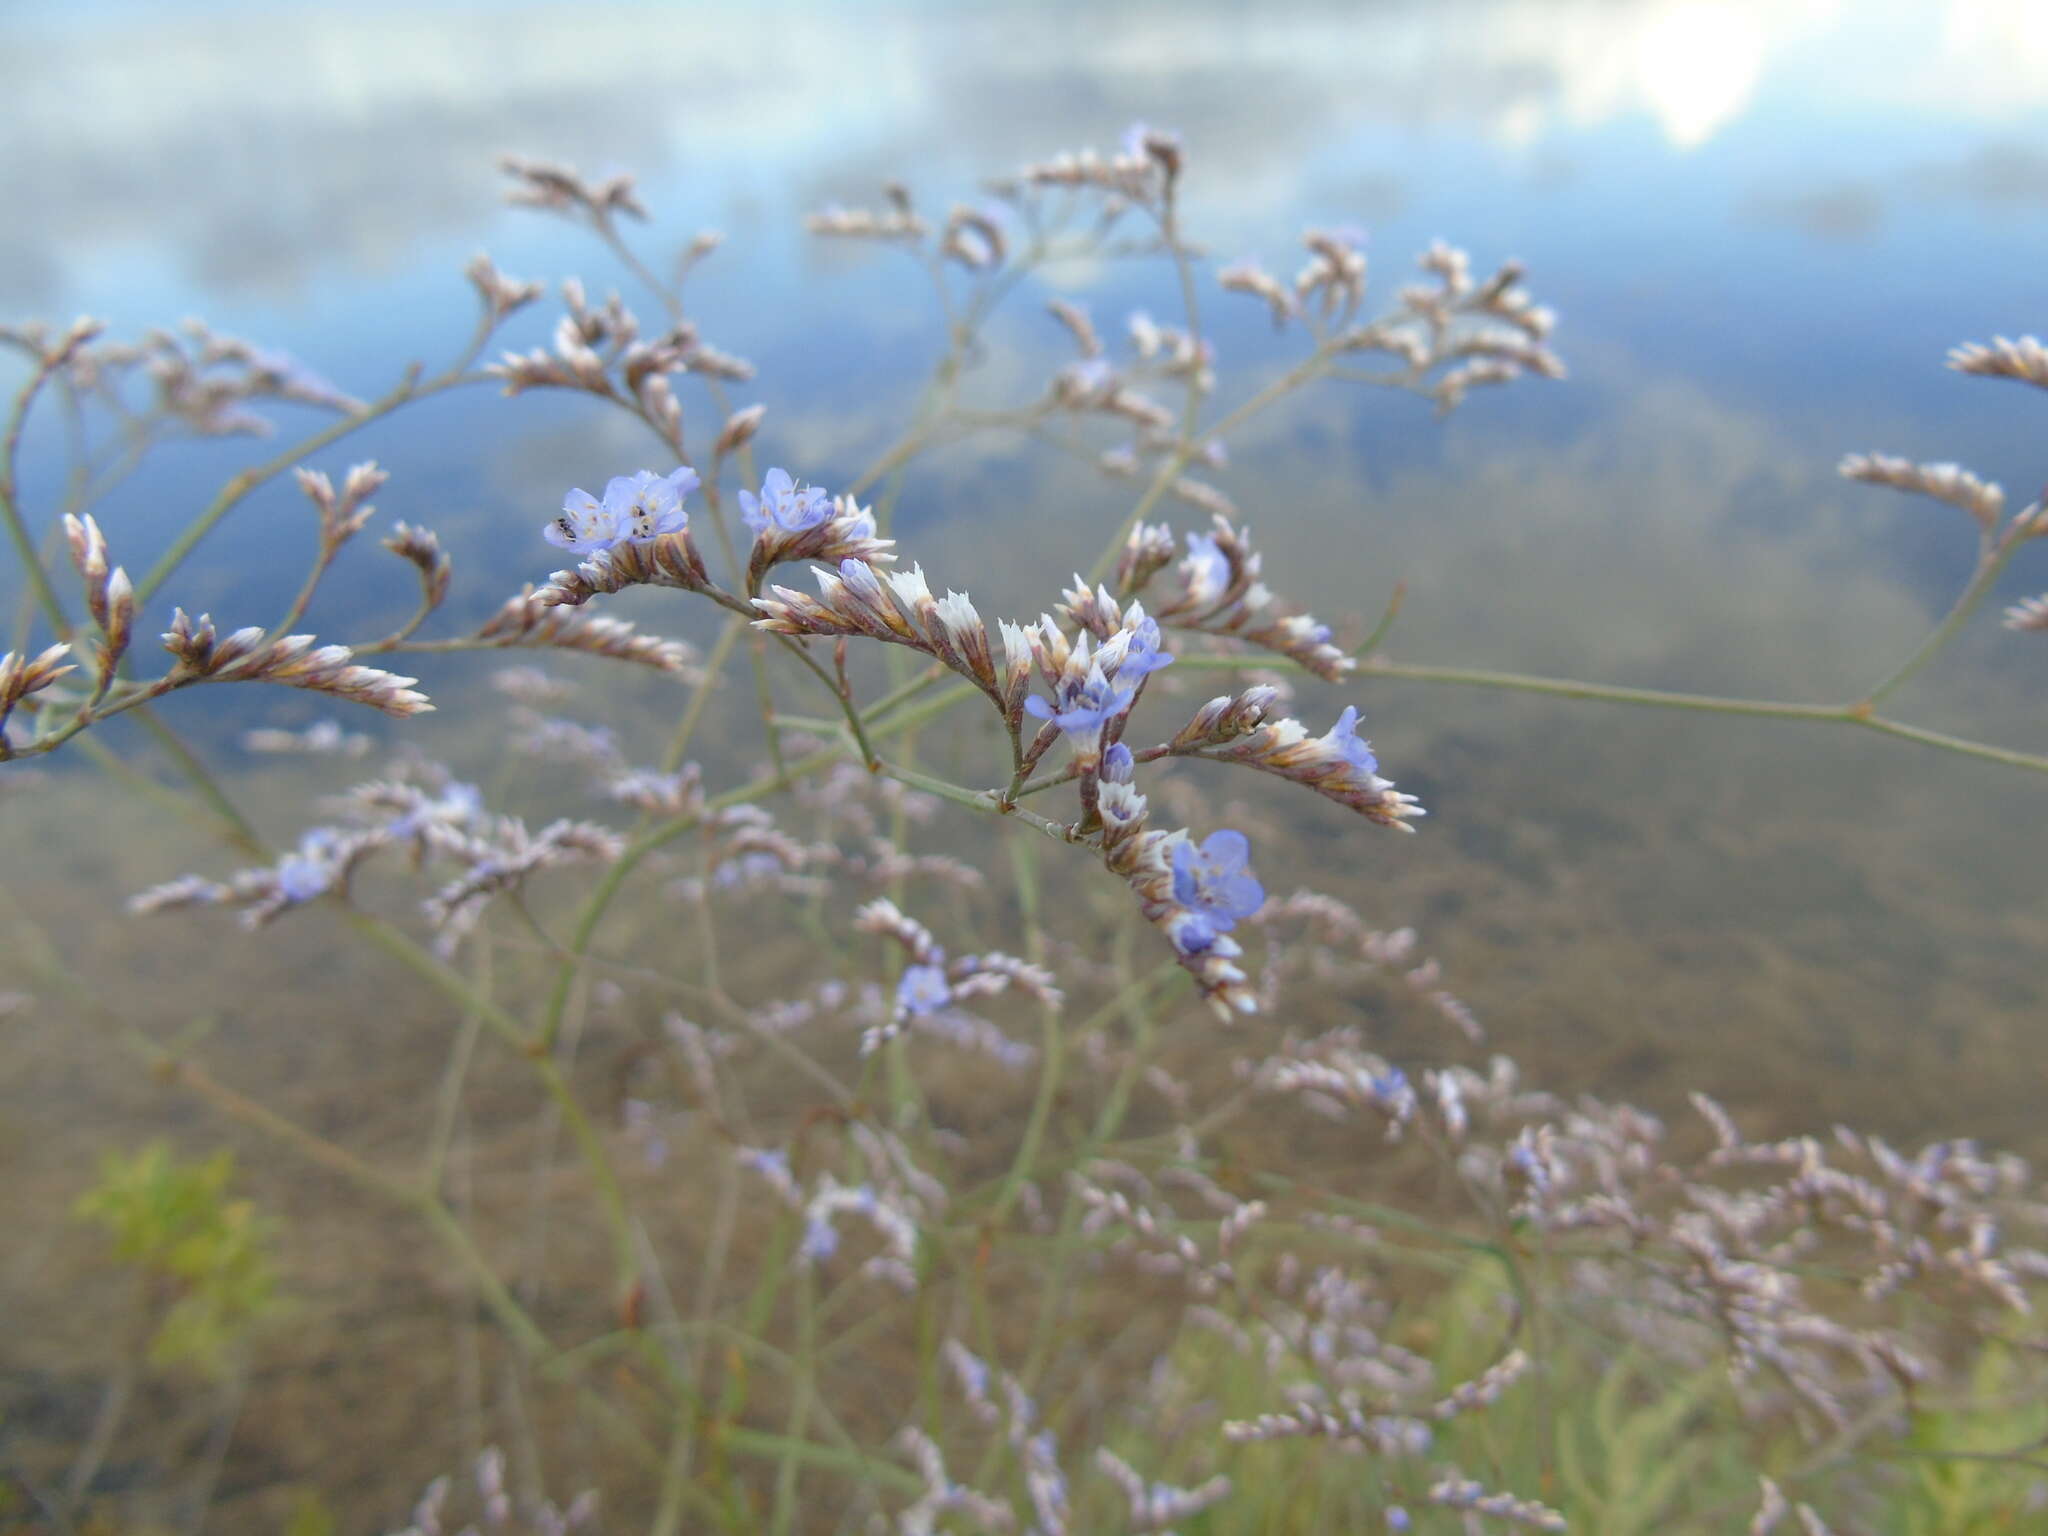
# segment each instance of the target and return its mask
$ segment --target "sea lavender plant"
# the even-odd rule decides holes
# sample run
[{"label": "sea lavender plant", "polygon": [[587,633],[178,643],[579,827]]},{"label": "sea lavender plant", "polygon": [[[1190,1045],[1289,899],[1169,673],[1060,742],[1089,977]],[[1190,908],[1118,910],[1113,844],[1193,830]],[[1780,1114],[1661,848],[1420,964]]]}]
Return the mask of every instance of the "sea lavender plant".
[{"label": "sea lavender plant", "polygon": [[[1228,483],[1231,437],[1259,414],[1326,377],[1410,392],[1448,413],[1481,387],[1564,374],[1517,262],[1483,277],[1442,244],[1376,316],[1359,232],[1311,228],[1292,282],[1243,261],[1213,274],[1308,348],[1287,374],[1218,414],[1219,360],[1192,299],[1203,259],[1181,227],[1190,155],[1175,135],[1139,126],[1115,152],[1058,155],[937,217],[893,184],[882,208],[814,214],[818,237],[888,244],[928,266],[949,306],[948,348],[928,415],[836,492],[752,459],[774,418],[723,398],[753,368],[701,339],[680,282],[719,242],[697,236],[662,280],[622,233],[648,216],[630,179],[511,159],[512,199],[587,227],[660,304],[658,326],[566,279],[550,344],[475,367],[506,321],[545,293],[476,260],[477,335],[450,368],[365,404],[291,360],[205,330],[107,344],[94,325],[4,333],[29,364],[0,461],[0,505],[43,631],[0,662],[1,756],[50,754],[104,721],[202,683],[269,680],[407,718],[430,707],[412,678],[357,659],[511,647],[632,662],[691,690],[657,760],[587,713],[597,695],[529,665],[500,672],[513,762],[574,766],[588,814],[512,814],[513,798],[403,753],[274,848],[182,744],[172,755],[247,862],[142,891],[132,909],[232,908],[245,926],[338,920],[442,999],[456,1034],[416,1174],[241,1097],[178,1045],[121,1035],[161,1076],[418,1220],[446,1274],[482,1303],[511,1382],[568,1397],[657,1529],[1224,1529],[1549,1530],[1605,1517],[1623,1478],[1585,1476],[1567,1399],[1575,1371],[1626,1384],[1624,1350],[1722,1395],[1715,1433],[1745,1447],[1738,1504],[1686,1515],[1817,1529],[1834,1501],[1860,1519],[1885,1471],[1876,1452],[1927,1428],[1963,1355],[2021,1348],[2047,1272],[2039,1182],[2019,1161],[1949,1142],[1910,1155],[1858,1133],[1754,1142],[1702,1098],[1711,1147],[1692,1152],[1652,1114],[1528,1087],[1416,943],[1316,891],[1269,898],[1250,820],[1188,813],[1176,762],[1246,767],[1404,832],[1423,809],[1385,777],[1352,702],[1317,734],[1281,683],[1247,678],[1203,702],[1172,690],[1191,674],[1272,669],[1350,688],[1385,675],[1855,725],[2039,772],[2048,759],[1909,727],[1876,707],[1948,642],[2047,518],[1961,468],[1858,456],[1843,472],[1959,507],[1980,531],[1979,569],[1929,642],[1860,700],[1843,706],[1717,699],[1392,663],[1377,650],[1399,601],[1361,638],[1278,599]],[[334,478],[302,461],[401,405],[488,378],[510,394],[568,392],[621,412],[650,438],[603,491],[534,494],[539,533],[575,563],[534,577],[471,632],[417,638],[448,605],[456,565],[433,531],[397,523],[382,546],[414,569],[420,604],[401,629],[341,646],[293,632],[388,479],[367,461]],[[994,619],[898,549],[885,482],[950,430],[1042,430],[1055,421],[1142,493],[1039,616]],[[144,437],[254,433],[274,400],[335,415],[312,443],[240,475],[138,582],[115,564],[86,487],[35,527],[17,489],[21,421],[46,390],[141,394]],[[481,1238],[455,1153],[486,1036],[546,1105],[528,1208],[544,1228],[563,1134],[590,1195],[570,1303],[546,1304],[550,1254],[508,1262]],[[311,569],[279,623],[229,631],[174,609],[159,676],[135,676],[137,617],[253,488],[290,468],[316,515]],[[1046,305],[1074,353],[1025,399],[970,411],[952,386],[1002,295],[1066,257],[1114,250],[1163,261],[1184,289],[1179,317],[1129,316],[1124,347],[1063,293]],[[485,1528],[586,1529],[597,1509],[514,1496],[541,1471],[484,1452],[473,1481]],[[708,656],[603,611],[631,588],[724,613]],[[918,729],[971,707],[1002,762],[983,782],[939,775]],[[1380,1038],[1379,1021],[1316,1028],[1306,1002],[1357,985],[1429,1023],[1422,1049]],[[2048,386],[2039,342],[1959,349],[1959,371]],[[1100,904],[1047,911],[1044,841],[1143,926]],[[251,750],[370,755],[338,726],[251,733]],[[699,733],[743,644],[760,720],[725,709],[721,744]],[[1172,1004],[1189,994],[1241,1029],[1175,1052]],[[940,853],[916,840],[935,809],[1022,831],[991,849],[964,817]],[[1331,1138],[1327,1154],[1245,1158],[1270,1126]],[[405,1529],[442,1530],[452,1494],[436,1483]],[[1434,1315],[1414,1272],[1455,1275],[1457,1305]],[[711,748],[763,758],[719,788]],[[2047,597],[2014,606],[2011,628],[2048,629]],[[704,456],[684,428],[707,405],[720,423]],[[75,621],[52,566],[66,550],[79,583]],[[1202,515],[1196,528],[1153,519],[1169,497]]]}]

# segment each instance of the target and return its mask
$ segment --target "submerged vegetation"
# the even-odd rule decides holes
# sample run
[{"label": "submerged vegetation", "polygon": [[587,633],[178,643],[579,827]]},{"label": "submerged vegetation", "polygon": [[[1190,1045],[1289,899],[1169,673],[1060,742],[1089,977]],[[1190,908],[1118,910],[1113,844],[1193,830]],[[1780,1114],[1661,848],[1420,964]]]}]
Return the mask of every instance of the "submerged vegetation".
[{"label": "submerged vegetation", "polygon": [[[408,1154],[244,1096],[198,1034],[164,1039],[109,1015],[59,948],[24,936],[25,985],[98,1018],[118,1051],[246,1133],[349,1183],[458,1296],[461,1399],[433,1409],[468,1465],[420,1494],[368,1491],[387,1529],[1065,1531],[2024,1531],[2048,1516],[2038,1304],[2048,1289],[2048,1203],[2027,1164],[1963,1140],[1904,1151],[1860,1131],[1752,1140],[1745,1107],[1696,1095],[1693,1124],[1524,1077],[1405,929],[1293,883],[1213,787],[1307,793],[1357,816],[1358,857],[1425,814],[1363,735],[1358,701],[1311,692],[1385,677],[1849,728],[2038,774],[2048,758],[1898,719],[1886,705],[1972,618],[2048,519],[1957,466],[1853,455],[1842,473],[1959,509],[1978,539],[1976,568],[1934,632],[1846,703],[1729,698],[1395,661],[1384,649],[1403,602],[1321,620],[1289,602],[1228,485],[1232,435],[1315,385],[1389,388],[1453,412],[1476,390],[1565,375],[1519,263],[1481,274],[1441,243],[1381,302],[1356,230],[1309,229],[1296,275],[1211,262],[1182,224],[1183,145],[1141,125],[1114,154],[1060,155],[938,216],[893,185],[881,206],[815,214],[817,238],[898,247],[935,289],[946,343],[898,441],[841,488],[764,461],[775,405],[733,403],[755,370],[699,334],[684,297],[715,236],[656,261],[627,232],[648,218],[631,180],[508,160],[513,199],[583,226],[649,295],[655,319],[565,279],[550,344],[482,360],[547,290],[476,259],[477,330],[460,357],[361,402],[289,359],[203,327],[110,342],[93,323],[3,333],[27,364],[0,455],[0,506],[20,567],[25,612],[0,670],[0,776],[74,754],[220,834],[217,860],[132,897],[233,966],[237,929],[320,925],[400,972],[447,1042],[440,1078],[417,1081]],[[252,1362],[296,1310],[268,1255],[271,1230],[316,1218],[232,1199],[227,1155],[189,1165],[160,1145],[118,1153],[79,1207],[141,1284],[132,1351],[74,1456],[14,1474],[10,1515],[31,1530],[198,1528],[231,1460]],[[535,491],[532,580],[473,628],[444,624],[461,551],[404,522],[380,540],[419,587],[409,620],[341,644],[299,631],[325,579],[375,521],[385,470],[314,463],[357,429],[434,394],[477,384],[598,402],[644,435],[604,488]],[[511,750],[569,768],[579,789],[516,806],[407,749],[280,835],[155,712],[173,692],[267,681],[396,716],[508,708]],[[992,485],[970,519],[990,569],[927,572],[893,520],[905,474],[941,443],[998,431],[1092,462],[1124,499],[1037,615],[987,619],[967,590],[1032,531]],[[93,508],[162,442],[258,432],[273,400],[332,413],[323,431],[237,474],[134,579]],[[314,559],[273,623],[155,611],[255,489],[291,470],[313,514]],[[1114,338],[1069,297],[1046,301],[1073,354],[1022,401],[985,401],[974,387],[998,305],[1080,258],[1151,262],[1173,321],[1136,312]],[[104,1476],[144,1371],[228,1379],[199,1447],[157,1482]],[[1215,302],[1255,304],[1299,349],[1292,367],[1229,403],[1201,316]],[[616,661],[670,683],[659,757],[634,762],[599,714],[613,696],[575,669]],[[25,421],[50,399],[84,422],[61,505],[28,506],[18,488]],[[379,746],[341,721],[249,733],[250,750],[355,761]],[[2030,338],[1958,349],[1959,372],[2048,389],[2048,350]],[[647,597],[719,611],[703,650],[606,611]],[[451,652],[521,653],[471,694],[429,676]],[[102,746],[96,728],[132,714],[160,752],[143,766]],[[521,1215],[478,1190],[479,1170],[527,1169]],[[1286,517],[1285,484],[1239,492],[1262,522]],[[2011,607],[2010,630],[2048,630],[2048,596]],[[337,1528],[318,1498],[288,1528]]]}]

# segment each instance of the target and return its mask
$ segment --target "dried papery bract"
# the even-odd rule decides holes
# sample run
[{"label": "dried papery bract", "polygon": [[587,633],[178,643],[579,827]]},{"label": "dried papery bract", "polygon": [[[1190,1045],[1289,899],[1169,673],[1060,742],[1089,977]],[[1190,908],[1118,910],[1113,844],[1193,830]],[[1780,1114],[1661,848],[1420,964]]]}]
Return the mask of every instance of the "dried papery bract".
[{"label": "dried papery bract", "polygon": [[565,611],[562,599],[550,602],[544,590],[530,586],[507,602],[475,632],[477,639],[508,647],[531,646],[600,655],[693,679],[696,650],[686,642],[642,633],[631,623],[596,614]]},{"label": "dried papery bract", "polygon": [[399,522],[381,543],[384,548],[415,567],[421,585],[421,619],[440,607],[447,597],[453,574],[453,562],[432,530]]},{"label": "dried papery bract", "polygon": [[596,181],[587,180],[571,166],[551,161],[508,155],[499,160],[500,169],[515,183],[506,195],[507,202],[546,211],[581,214],[608,228],[612,215],[622,213],[643,221],[649,216],[637,197],[632,176],[619,173]]},{"label": "dried papery bract", "polygon": [[491,321],[499,321],[538,300],[545,291],[545,283],[513,279],[501,272],[487,254],[480,252],[465,266],[464,273],[476,290]]},{"label": "dried papery bract", "polygon": [[[823,561],[835,567],[849,560],[872,566],[893,562],[894,540],[878,537],[873,512],[844,495],[826,499],[821,491],[811,490],[816,499],[810,515],[788,519],[765,513],[747,518],[756,528],[756,539],[749,556],[745,590],[750,594],[757,592],[767,572],[776,565],[810,560]],[[749,493],[742,492],[744,507]]]},{"label": "dried papery bract", "polygon": [[595,552],[574,568],[554,572],[545,585],[535,590],[532,599],[541,606],[577,606],[597,595],[616,592],[635,585],[652,585],[691,591],[707,591],[712,584],[687,528],[646,540],[627,541]]},{"label": "dried papery bract", "polygon": [[731,382],[745,382],[753,377],[754,366],[703,341],[694,323],[678,316],[664,333],[643,337],[638,319],[614,293],[601,306],[590,305],[581,282],[571,277],[561,284],[566,311],[556,324],[552,350],[535,348],[525,353],[507,352],[483,371],[502,379],[508,396],[537,388],[569,389],[630,406],[680,457],[683,444],[683,411],[670,378],[683,373],[695,373]]},{"label": "dried papery bract", "polygon": [[113,680],[114,667],[127,650],[132,638],[135,613],[133,586],[123,567],[109,569],[106,539],[90,514],[82,519],[67,513],[62,521],[73,562],[83,582],[88,609],[101,634],[95,661],[98,691],[103,694]]},{"label": "dried papery bract", "polygon": [[913,210],[906,190],[893,183],[890,188],[890,206],[887,210],[851,209],[833,204],[805,217],[805,228],[814,236],[910,242],[921,241],[930,231],[930,225]]},{"label": "dried papery bract", "polygon": [[1000,706],[1004,700],[984,625],[968,597],[951,591],[943,600],[932,596],[920,566],[908,572],[880,573],[864,559],[842,559],[836,574],[819,566],[811,569],[820,593],[814,598],[784,586],[771,587],[772,596],[752,599],[761,614],[754,627],[793,636],[857,636],[903,646],[930,655],[972,682]]},{"label": "dried papery bract", "polygon": [[1106,1447],[1098,1447],[1095,1458],[1097,1468],[1116,1485],[1126,1501],[1128,1529],[1133,1532],[1168,1532],[1172,1526],[1187,1520],[1227,1498],[1234,1487],[1229,1476],[1216,1476],[1190,1489],[1146,1481],[1134,1468]]},{"label": "dried papery bract", "polygon": [[1561,1513],[1534,1500],[1528,1500],[1503,1492],[1490,1492],[1482,1484],[1467,1478],[1454,1476],[1440,1479],[1428,1491],[1429,1502],[1438,1506],[1486,1516],[1539,1531],[1564,1532],[1569,1524]]},{"label": "dried papery bract", "polygon": [[372,461],[353,465],[346,475],[342,489],[338,494],[327,474],[300,466],[294,472],[301,491],[314,506],[319,517],[321,549],[324,556],[329,556],[365,525],[376,509],[367,500],[389,479],[388,475]]},{"label": "dried papery bract", "polygon": [[985,1021],[961,1013],[958,1004],[977,998],[993,996],[1015,989],[1029,995],[1046,1008],[1057,1009],[1065,999],[1051,971],[1000,951],[971,954],[950,961],[930,930],[885,898],[868,903],[853,914],[857,930],[885,936],[901,946],[906,961],[888,1018],[864,1032],[862,1054],[870,1053],[914,1024],[972,1046],[1016,1066],[1030,1060],[1031,1051],[1017,1046]]},{"label": "dried papery bract", "polygon": [[2048,592],[2021,601],[2010,606],[2005,612],[2003,620],[2005,627],[2017,631],[2048,632]]},{"label": "dried papery bract", "polygon": [[1047,302],[1047,309],[1067,331],[1083,359],[1100,358],[1105,350],[1090,317],[1083,307],[1063,298],[1055,297]]},{"label": "dried papery bract", "polygon": [[624,852],[625,840],[612,829],[593,823],[566,819],[555,821],[534,834],[516,818],[500,817],[482,837],[463,843],[457,850],[468,868],[437,891],[424,906],[428,919],[439,932],[438,946],[445,955],[472,931],[486,905],[500,895],[519,891],[535,873],[569,862],[614,863]]},{"label": "dried papery bract", "polygon": [[1297,782],[1383,826],[1412,832],[1411,819],[1427,814],[1412,796],[1396,790],[1392,782],[1377,775],[1377,759],[1355,732],[1356,710],[1347,708],[1328,732],[1314,737],[1300,721],[1290,718],[1262,723],[1249,732],[1214,745],[1192,749],[1188,755],[1250,767]]},{"label": "dried papery bract", "polygon": [[[15,707],[25,698],[48,688],[77,667],[66,661],[72,650],[70,644],[60,643],[49,647],[31,658],[11,650],[0,657],[0,729],[4,727]],[[0,751],[7,750],[5,736],[0,734]]]},{"label": "dried papery bract", "polygon": [[2048,389],[2048,346],[2033,336],[2023,336],[2016,340],[1996,336],[1990,344],[1968,343],[1954,348],[1949,355],[1949,366],[1959,372],[1984,377],[2006,378]]},{"label": "dried papery bract", "polygon": [[1950,462],[1917,464],[1901,458],[1879,454],[1851,454],[1841,460],[1838,471],[1846,478],[1932,497],[1964,511],[1987,535],[1996,528],[2005,507],[2005,494],[1997,484],[1985,482],[1960,465]]},{"label": "dried papery bract", "polygon": [[1219,284],[1227,291],[1246,294],[1267,304],[1275,330],[1281,329],[1297,312],[1297,304],[1294,296],[1280,280],[1251,258],[1220,269],[1217,275]]},{"label": "dried papery bract", "polygon": [[[1260,578],[1261,558],[1251,547],[1247,532],[1220,513],[1213,519],[1213,533],[1188,535],[1187,555],[1178,568],[1178,589],[1156,603],[1153,614],[1162,625],[1235,639],[1282,654],[1316,675],[1330,681],[1340,680],[1356,667],[1356,659],[1333,644],[1331,630],[1308,614],[1282,611]],[[1165,561],[1158,556],[1172,545],[1142,524],[1132,530],[1118,574],[1122,590],[1141,593]]]},{"label": "dried papery bract", "polygon": [[1008,242],[1001,220],[986,210],[957,204],[950,210],[940,237],[940,253],[974,273],[988,272],[1003,266],[1008,257]]},{"label": "dried papery bract", "polygon": [[731,454],[750,442],[758,432],[766,413],[767,405],[758,403],[737,411],[728,416],[714,445],[715,454],[721,457]]},{"label": "dried papery bract", "polygon": [[411,686],[418,680],[353,663],[349,646],[317,644],[313,635],[296,635],[268,641],[262,628],[247,627],[220,638],[207,615],[194,620],[179,608],[162,642],[177,660],[165,683],[173,687],[196,681],[260,681],[323,692],[400,717],[431,711],[434,706]]}]

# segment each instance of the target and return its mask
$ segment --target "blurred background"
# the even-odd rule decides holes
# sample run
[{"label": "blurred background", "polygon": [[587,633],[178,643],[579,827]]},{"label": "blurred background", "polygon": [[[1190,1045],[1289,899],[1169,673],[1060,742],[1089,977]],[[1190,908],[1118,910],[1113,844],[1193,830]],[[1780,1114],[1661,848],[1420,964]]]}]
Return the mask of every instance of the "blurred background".
[{"label": "blurred background", "polygon": [[[0,318],[103,316],[118,336],[190,315],[287,352],[361,398],[458,352],[473,318],[461,267],[480,248],[516,277],[580,276],[655,310],[587,236],[501,202],[504,151],[636,174],[653,222],[628,233],[659,264],[705,228],[727,237],[690,286],[704,335],[760,369],[736,398],[768,403],[762,459],[834,486],[893,441],[944,335],[925,277],[896,251],[820,244],[800,220],[825,202],[872,203],[895,177],[935,212],[1030,159],[1116,140],[1134,119],[1183,135],[1187,229],[1216,265],[1252,253],[1291,273],[1303,224],[1363,226],[1383,296],[1433,238],[1527,264],[1572,377],[1480,393],[1441,425],[1422,400],[1325,387],[1233,440],[1224,485],[1257,532],[1273,587],[1327,618],[1379,612],[1397,579],[1409,589],[1393,657],[1823,702],[1856,696],[1912,649],[1969,572],[1974,540],[1961,514],[1837,479],[1844,451],[1961,460],[2026,503],[2048,468],[2039,394],[1945,371],[1952,344],[2048,330],[2048,9],[2034,0],[1403,0],[1317,5],[193,5],[0,6]],[[2044,785],[2027,775],[1829,727],[1669,714],[1366,679],[1354,688],[1386,769],[1432,811],[1419,838],[1372,837],[1331,808],[1249,798],[1268,886],[1334,888],[1387,928],[1413,921],[1500,1044],[1557,1086],[1670,1105],[1697,1084],[1788,1130],[1842,1118],[1913,1141],[1961,1132],[2040,1149]],[[108,790],[83,762],[0,781],[0,856],[10,909],[105,988],[97,1005],[157,1034],[204,1016],[248,1085],[306,1093],[332,1126],[402,1124],[416,1066],[363,1017],[396,984],[307,926],[252,944],[222,926],[121,916],[131,891],[229,857]],[[31,1238],[0,1259],[0,1295],[34,1325],[0,1342],[8,1421],[63,1426],[89,1349],[55,1303],[74,1239],[60,1223],[96,1138],[205,1122],[97,1056],[67,1003],[36,994],[0,1055],[0,1219]],[[461,563],[454,614],[472,621],[554,565],[536,533],[567,487],[643,467],[640,441],[574,402],[469,389],[380,423],[313,462],[333,473],[371,456],[394,475],[378,505],[438,529]],[[936,579],[972,588],[985,614],[1035,612],[1129,506],[1129,487],[995,435],[945,449],[910,474],[895,531]],[[1905,719],[2036,751],[2048,749],[2041,637],[2001,632],[1992,607],[1897,703]],[[351,769],[249,759],[238,732],[334,714],[320,698],[216,688],[166,707],[285,841]],[[311,521],[287,481],[254,496],[166,595],[229,625],[272,613],[303,570]],[[231,441],[163,452],[102,513],[118,557],[135,570],[258,448]],[[1069,354],[1031,288],[999,316],[970,391],[981,404],[1025,403]],[[412,723],[345,722],[482,778],[497,754],[495,725],[451,703],[479,669],[428,668],[442,712]],[[1203,279],[1224,408],[1285,366],[1302,343]],[[1130,308],[1180,318],[1163,263],[1064,266],[1051,279],[1114,333]],[[367,555],[324,592],[315,627],[367,634],[411,594]],[[585,711],[648,743],[665,737],[676,698],[634,687]],[[62,479],[60,424],[39,418],[25,444],[25,500],[46,509]],[[2019,562],[2005,599],[2048,586],[2048,547]],[[634,615],[701,640],[702,621],[643,606]],[[538,344],[553,301],[515,324],[508,342]],[[282,442],[321,423],[282,408]]]}]

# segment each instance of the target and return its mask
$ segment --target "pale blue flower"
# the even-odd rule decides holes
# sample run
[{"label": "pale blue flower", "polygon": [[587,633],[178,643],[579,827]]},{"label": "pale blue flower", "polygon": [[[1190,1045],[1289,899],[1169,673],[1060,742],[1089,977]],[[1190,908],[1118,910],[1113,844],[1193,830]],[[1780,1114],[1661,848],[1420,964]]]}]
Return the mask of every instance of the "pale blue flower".
[{"label": "pale blue flower", "polygon": [[1024,700],[1026,712],[1039,719],[1052,721],[1069,737],[1086,738],[1099,731],[1104,723],[1120,714],[1132,702],[1133,690],[1127,687],[1113,687],[1098,668],[1092,668],[1085,683],[1061,687],[1056,703],[1049,703],[1035,694]]},{"label": "pale blue flower", "polygon": [[1199,604],[1219,598],[1227,587],[1230,577],[1230,562],[1214,537],[1208,534],[1190,533],[1186,536],[1187,555],[1182,565],[1190,597]]},{"label": "pale blue flower", "polygon": [[287,903],[296,904],[309,901],[331,889],[337,872],[331,853],[339,841],[337,834],[330,828],[313,828],[304,835],[297,850],[280,860],[274,873],[276,894]]},{"label": "pale blue flower", "polygon": [[952,991],[942,967],[938,965],[911,965],[902,973],[897,990],[897,1005],[904,1014],[915,1017],[928,1016],[949,1005],[952,1000]]},{"label": "pale blue flower", "polygon": [[1121,683],[1134,683],[1139,679],[1172,663],[1175,656],[1161,649],[1162,637],[1157,620],[1147,617],[1131,632],[1128,647],[1116,670],[1116,680]]},{"label": "pale blue flower", "polygon": [[1368,1078],[1367,1092],[1378,1107],[1389,1112],[1399,1112],[1412,1101],[1413,1094],[1407,1075],[1399,1066],[1389,1066],[1385,1072]]},{"label": "pale blue flower", "polygon": [[1198,848],[1185,840],[1175,844],[1172,855],[1173,899],[1194,916],[1194,921],[1184,925],[1184,937],[1177,937],[1183,949],[1194,950],[1206,947],[1202,940],[1233,929],[1238,921],[1253,915],[1265,902],[1265,890],[1249,869],[1249,840],[1236,830],[1224,829],[1212,833]]},{"label": "pale blue flower", "polygon": [[1106,358],[1094,357],[1071,363],[1061,372],[1073,394],[1089,397],[1102,393],[1115,383],[1114,369]]},{"label": "pale blue flower", "polygon": [[772,526],[788,533],[802,532],[826,521],[832,516],[831,499],[823,489],[813,486],[799,487],[785,470],[778,467],[767,470],[759,497],[743,489],[737,494],[745,524],[759,536]]},{"label": "pale blue flower", "polygon": [[1323,740],[1352,768],[1354,777],[1363,780],[1375,775],[1379,765],[1369,743],[1355,735],[1360,712],[1355,708],[1347,706]]},{"label": "pale blue flower", "polygon": [[800,1248],[800,1256],[806,1261],[817,1262],[830,1258],[839,1247],[839,1234],[828,1216],[816,1215],[808,1219]]},{"label": "pale blue flower", "polygon": [[476,785],[455,781],[449,783],[437,798],[423,801],[391,822],[386,829],[391,836],[405,838],[419,836],[429,825],[464,826],[472,824],[485,813],[482,796]]},{"label": "pale blue flower", "polygon": [[663,478],[645,470],[610,480],[601,501],[580,489],[572,490],[564,499],[562,515],[542,529],[545,539],[574,554],[592,554],[626,542],[643,541],[685,529],[689,515],[681,502],[700,482],[696,472],[685,465]]}]

